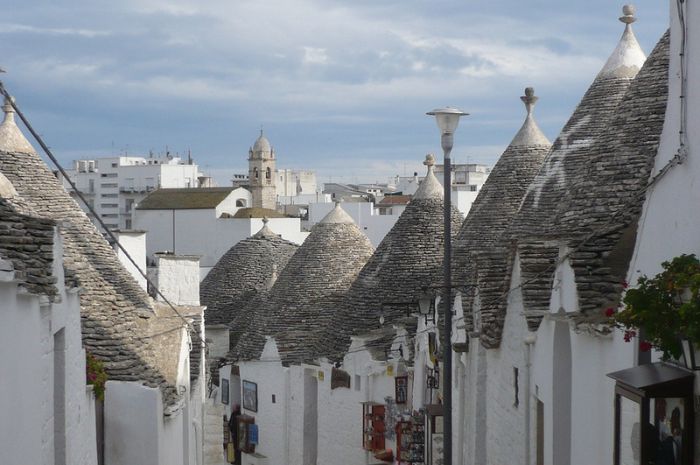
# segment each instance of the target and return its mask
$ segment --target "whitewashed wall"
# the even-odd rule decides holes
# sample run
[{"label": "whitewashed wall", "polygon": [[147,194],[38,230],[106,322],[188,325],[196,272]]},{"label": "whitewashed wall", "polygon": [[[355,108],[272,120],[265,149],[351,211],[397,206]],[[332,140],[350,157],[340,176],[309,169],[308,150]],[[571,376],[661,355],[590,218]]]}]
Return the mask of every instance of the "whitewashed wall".
[{"label": "whitewashed wall", "polygon": [[147,268],[146,261],[146,233],[139,231],[113,231],[120,245],[125,248],[131,258],[135,260],[139,268],[137,268],[128,258],[121,248],[115,247],[119,260],[121,263],[143,289],[147,290],[147,284],[146,280],[141,274],[138,269],[145,272]]},{"label": "whitewashed wall", "polygon": [[[134,210],[134,228],[148,231],[146,248],[148,257],[152,257],[157,252],[169,251],[184,255],[200,255],[201,279],[231,247],[240,241],[258,232],[263,227],[262,218],[216,218],[214,209],[200,210]],[[302,232],[299,218],[271,218],[268,225],[271,230],[293,243],[302,244],[309,232]],[[176,229],[173,235],[173,223]]]},{"label": "whitewashed wall", "polygon": [[[686,95],[687,111],[687,124],[686,128],[688,156],[683,164],[675,166],[648,191],[638,231],[636,247],[628,274],[628,281],[633,285],[641,274],[651,276],[661,271],[661,263],[681,254],[693,253],[700,256],[700,216],[695,213],[700,201],[700,127],[700,31],[697,26],[700,22],[700,6],[694,2],[684,2],[687,28],[686,66],[688,83]],[[669,93],[665,122],[652,176],[664,167],[679,150],[678,134],[681,126],[680,107],[681,86],[679,53],[682,35],[676,2],[670,1],[671,35]],[[696,417],[695,462],[700,464],[700,412]],[[700,395],[700,381],[696,376],[696,395]]]},{"label": "whitewashed wall", "polygon": [[[46,297],[30,294],[18,288],[12,271],[0,271],[0,298],[2,302],[3,323],[0,327],[0,351],[8,356],[0,358],[0,372],[4,375],[0,385],[0,448],[3,464],[46,463],[89,465],[97,463],[95,427],[94,396],[85,383],[85,354],[81,343],[80,310],[77,293],[64,288],[62,260],[56,259],[53,270],[59,292],[55,303],[49,303]],[[60,238],[56,233],[54,251],[55,257],[62,257]],[[63,338],[64,350],[56,346],[58,338]],[[3,261],[3,270],[10,269],[11,263]]]}]

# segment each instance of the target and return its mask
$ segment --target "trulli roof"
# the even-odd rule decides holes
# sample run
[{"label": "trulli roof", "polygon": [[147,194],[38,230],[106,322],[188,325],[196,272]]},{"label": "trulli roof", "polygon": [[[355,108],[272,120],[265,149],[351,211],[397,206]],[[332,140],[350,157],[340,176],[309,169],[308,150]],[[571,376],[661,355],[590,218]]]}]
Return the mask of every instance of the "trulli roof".
[{"label": "trulli roof", "polygon": [[[438,288],[443,281],[444,207],[442,186],[433,173],[434,158],[430,155],[428,161],[428,174],[418,190],[401,215],[357,277],[344,298],[339,311],[321,339],[323,355],[333,359],[341,359],[349,346],[351,337],[379,328],[379,317],[384,315],[384,326],[404,320],[408,305],[415,305],[425,288]],[[453,238],[459,229],[464,218],[453,205],[451,214]]]},{"label": "trulli roof", "polygon": [[[478,286],[481,305],[480,309],[482,326],[485,332],[481,341],[490,338],[498,339],[499,322],[493,324],[493,319],[500,319],[500,309],[504,303],[503,295],[507,289],[510,263],[510,250],[504,236],[517,212],[525,192],[539,170],[552,145],[538,127],[531,112],[537,99],[532,88],[527,88],[522,99],[527,109],[527,116],[521,128],[499,159],[477,197],[456,239],[454,248],[455,282],[459,285]],[[465,318],[470,327],[474,288],[461,289]]]},{"label": "trulli roof", "polygon": [[553,145],[540,171],[529,187],[513,226],[513,233],[520,238],[531,236],[538,238],[550,235],[557,208],[563,196],[574,187],[576,182],[581,181],[579,176],[588,166],[590,149],[595,140],[606,130],[630,84],[644,62],[644,56],[632,32],[631,23],[634,19],[629,13],[634,12],[626,6],[625,15],[621,19],[626,25],[623,35],[611,57],[589,88]]},{"label": "trulli roof", "polygon": [[586,171],[580,173],[580,180],[568,194],[559,211],[555,233],[566,239],[571,250],[570,260],[575,273],[581,312],[588,318],[600,318],[605,307],[617,307],[634,247],[639,216],[645,199],[644,191],[652,170],[664,123],[668,93],[669,36],[667,32],[660,40],[630,87],[606,130],[593,145],[588,155],[589,161]]},{"label": "trulli roof", "polygon": [[[12,108],[7,101],[3,108],[6,114],[0,130],[0,170],[12,184],[19,195],[39,216],[60,222],[61,227],[66,275],[76,279],[82,288],[80,295],[83,343],[88,351],[104,362],[110,380],[138,381],[152,387],[160,387],[166,406],[172,407],[179,398],[174,386],[175,380],[163,365],[173,358],[166,349],[166,336],[153,337],[152,327],[160,321],[148,296],[119,262],[117,256],[85,214],[65,190],[60,182],[21,134],[14,121]],[[180,340],[180,335],[172,330],[167,338]]]},{"label": "trulli roof", "polygon": [[238,360],[254,360],[260,357],[267,337],[274,337],[283,363],[288,364],[314,360],[318,356],[316,352],[317,340],[337,309],[341,299],[373,252],[373,248],[367,237],[361,232],[352,219],[338,204],[324,219],[313,227],[309,235],[281,272],[274,285],[266,295],[261,295],[251,307],[253,324],[248,325],[248,332],[241,337],[231,356]]},{"label": "trulli roof", "polygon": [[525,231],[517,246],[520,258],[523,301],[530,329],[537,329],[543,313],[549,310],[553,276],[557,261],[561,260],[559,244],[567,246],[566,252],[575,274],[580,312],[576,317],[579,322],[600,321],[604,307],[617,305],[634,246],[637,223],[644,199],[644,187],[649,178],[664,122],[667,98],[669,33],[666,33],[629,87],[613,114],[606,118],[607,125],[582,154],[583,162],[571,176],[575,181],[558,201],[550,224],[551,234],[557,241],[535,240]]},{"label": "trulli roof", "polygon": [[200,287],[200,302],[207,307],[205,314],[205,322],[206,326],[230,323],[232,327],[238,326],[240,313],[246,305],[261,289],[265,289],[273,272],[280,273],[298,247],[271,231],[265,219],[265,224],[258,233],[237,243],[224,254],[203,280]]}]

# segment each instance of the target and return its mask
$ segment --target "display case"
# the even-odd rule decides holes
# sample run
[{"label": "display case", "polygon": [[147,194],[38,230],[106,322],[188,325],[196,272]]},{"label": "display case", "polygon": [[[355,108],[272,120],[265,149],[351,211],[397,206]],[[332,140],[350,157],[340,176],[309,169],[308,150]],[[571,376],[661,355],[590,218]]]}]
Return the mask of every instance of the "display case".
[{"label": "display case", "polygon": [[380,451],[385,449],[385,405],[373,402],[362,402],[363,410],[362,414],[363,428],[363,449],[370,451]]},{"label": "display case", "polygon": [[[257,428],[255,428],[255,418],[247,415],[241,415],[236,418],[237,424],[237,443],[236,448],[245,453],[251,454],[255,452],[255,444],[257,444]],[[253,432],[254,437],[251,438],[251,430],[255,430]]]},{"label": "display case", "polygon": [[400,421],[396,425],[397,441],[397,459],[399,465],[408,464],[425,463],[425,433],[424,416],[420,414],[412,416],[410,420]]}]

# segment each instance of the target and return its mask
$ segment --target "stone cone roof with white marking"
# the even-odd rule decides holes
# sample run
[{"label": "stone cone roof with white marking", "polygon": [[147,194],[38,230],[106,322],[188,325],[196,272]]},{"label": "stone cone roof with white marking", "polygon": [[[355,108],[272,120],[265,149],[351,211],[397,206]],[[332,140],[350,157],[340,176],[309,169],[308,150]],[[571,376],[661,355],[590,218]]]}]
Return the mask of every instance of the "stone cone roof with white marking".
[{"label": "stone cone roof with white marking", "polygon": [[[627,5],[620,20],[625,24],[625,30],[616,48],[589,88],[553,145],[540,171],[530,186],[508,233],[512,239],[517,241],[523,285],[521,289],[525,307],[531,315],[540,314],[548,310],[553,280],[553,273],[560,247],[553,241],[558,234],[553,225],[567,195],[586,177],[596,175],[590,172],[591,150],[594,143],[610,126],[618,108],[637,73],[644,63],[644,55],[635,39],[631,28],[634,10]],[[527,316],[532,329],[539,324],[540,317]],[[495,336],[487,343],[495,346],[501,339]]]},{"label": "stone cone roof with white marking", "polygon": [[582,320],[600,320],[607,306],[616,308],[619,303],[624,281],[635,245],[638,223],[645,197],[644,192],[652,170],[664,123],[668,94],[669,35],[667,32],[660,40],[630,87],[606,130],[590,148],[588,169],[560,205],[554,229],[572,251],[570,261],[574,270]]},{"label": "stone cone roof with white marking", "polygon": [[[168,336],[153,337],[153,328],[161,322],[149,297],[120,263],[114,251],[23,136],[14,122],[14,116],[5,104],[6,115],[0,133],[0,171],[12,184],[23,201],[40,217],[56,221],[61,225],[66,276],[77,281],[82,289],[80,296],[83,344],[89,352],[104,362],[109,379],[121,381],[137,381],[149,386],[161,388],[165,405],[172,407],[180,397],[174,386],[175,380],[168,368],[173,357],[167,353],[170,340],[181,340],[178,332],[170,331]],[[170,312],[168,321],[174,321]]]},{"label": "stone cone roof with white marking", "polygon": [[[320,350],[323,355],[335,360],[341,359],[349,346],[351,336],[365,333],[378,328],[380,315],[384,316],[386,326],[405,321],[407,305],[390,305],[397,302],[416,303],[424,288],[438,286],[442,283],[443,246],[444,242],[444,203],[441,189],[436,189],[440,184],[432,173],[434,161],[433,157],[427,161],[429,172],[423,184],[394,225],[384,238],[351,287],[343,300],[339,312],[326,330],[326,334],[321,340],[322,346]],[[453,237],[457,234],[464,218],[453,205],[452,210],[452,225]]]},{"label": "stone cone roof with white marking", "polygon": [[[455,282],[459,285],[478,286],[481,305],[480,311],[483,330],[482,341],[498,341],[502,327],[501,313],[505,302],[502,298],[509,282],[510,254],[507,240],[504,236],[517,212],[528,187],[540,169],[551,147],[551,143],[539,129],[532,114],[533,106],[538,99],[531,88],[527,88],[522,98],[527,110],[527,116],[520,130],[501,156],[478,195],[455,241],[454,250]],[[471,328],[471,313],[474,293],[473,289],[462,289],[462,300],[467,327]]]},{"label": "stone cone roof with white marking", "polygon": [[263,228],[253,236],[239,242],[229,249],[219,260],[203,280],[200,287],[200,302],[207,307],[205,314],[205,324],[208,326],[221,324],[240,329],[240,319],[242,310],[257,293],[266,288],[269,280],[273,274],[281,272],[297,249],[297,245],[282,238],[269,229],[266,221]]},{"label": "stone cone roof with white marking", "polygon": [[520,262],[523,300],[530,329],[536,330],[544,313],[549,310],[554,273],[560,256],[560,245],[564,247],[575,274],[580,312],[573,317],[575,323],[600,323],[605,307],[616,307],[619,302],[635,241],[637,223],[644,200],[644,189],[652,168],[664,122],[668,89],[668,74],[669,34],[666,32],[611,114],[604,116],[607,124],[581,153],[581,163],[571,174],[572,184],[551,206],[548,235],[542,234],[539,227],[531,228],[541,235],[539,239],[522,224],[514,228]]},{"label": "stone cone roof with white marking", "polygon": [[619,67],[624,67],[625,73],[613,73],[616,68],[608,62],[589,88],[553,145],[540,171],[529,188],[516,219],[512,232],[522,238],[525,235],[539,237],[552,233],[550,226],[556,216],[556,210],[562,197],[581,179],[581,175],[588,168],[590,148],[593,143],[607,128],[634,77],[643,64],[643,55],[632,33],[630,23],[626,23],[625,32],[611,59]]},{"label": "stone cone roof with white marking", "polygon": [[232,360],[257,360],[260,356],[267,337],[275,338],[283,364],[301,363],[319,358],[316,352],[317,341],[337,310],[341,299],[374,250],[369,240],[340,206],[336,205],[335,209],[313,227],[308,237],[289,261],[268,293],[259,296],[249,307],[250,318],[256,323],[250,325],[228,357]]}]

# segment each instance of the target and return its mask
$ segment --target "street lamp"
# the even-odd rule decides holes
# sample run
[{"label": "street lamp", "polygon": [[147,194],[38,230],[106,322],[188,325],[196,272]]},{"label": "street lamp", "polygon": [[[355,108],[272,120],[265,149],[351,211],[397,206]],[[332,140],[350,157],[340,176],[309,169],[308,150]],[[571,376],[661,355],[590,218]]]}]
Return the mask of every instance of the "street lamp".
[{"label": "street lamp", "polygon": [[426,114],[434,116],[441,133],[441,143],[444,154],[444,256],[443,264],[444,278],[444,293],[445,311],[444,332],[445,336],[444,353],[443,425],[444,437],[444,465],[452,465],[452,356],[451,333],[452,326],[451,265],[451,161],[450,154],[453,147],[454,135],[461,117],[469,114],[455,108],[448,107],[440,109],[436,109]]}]

